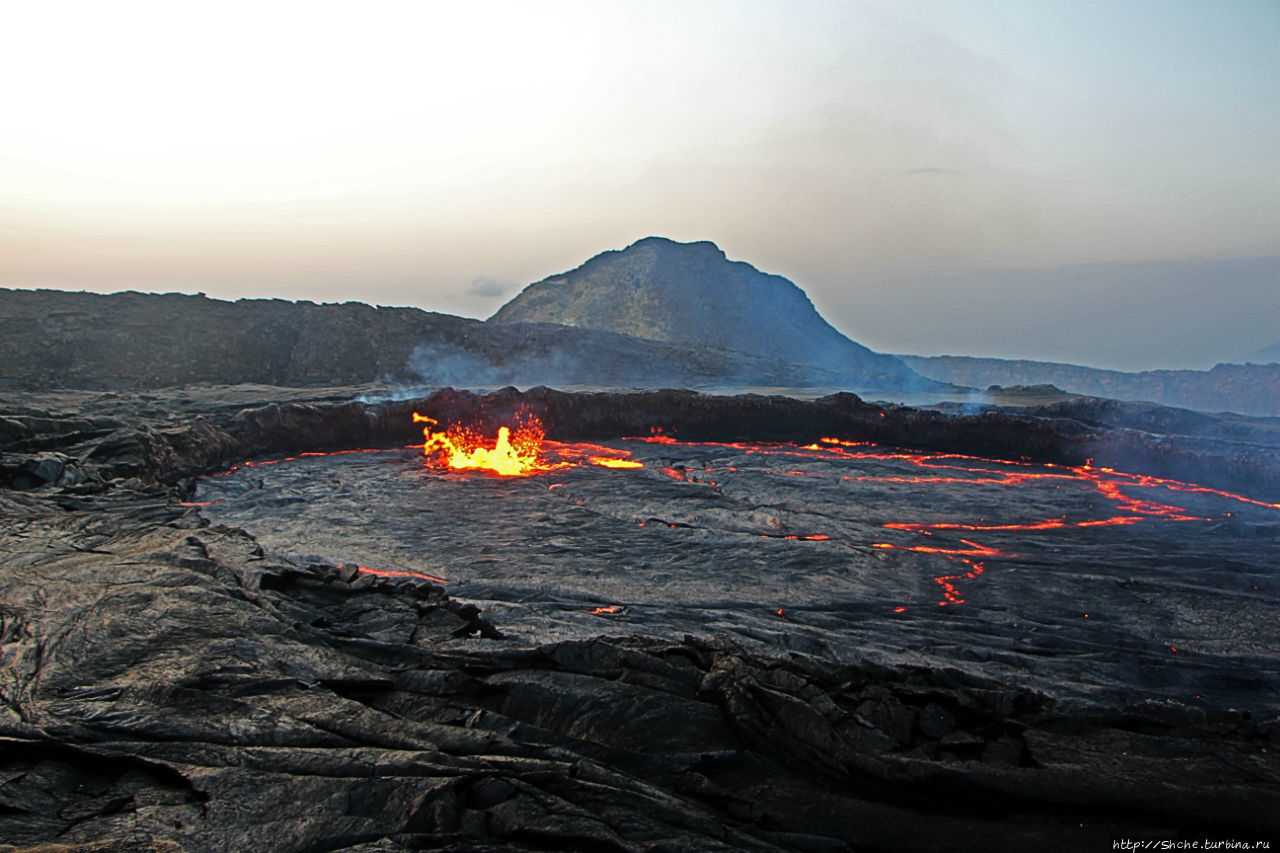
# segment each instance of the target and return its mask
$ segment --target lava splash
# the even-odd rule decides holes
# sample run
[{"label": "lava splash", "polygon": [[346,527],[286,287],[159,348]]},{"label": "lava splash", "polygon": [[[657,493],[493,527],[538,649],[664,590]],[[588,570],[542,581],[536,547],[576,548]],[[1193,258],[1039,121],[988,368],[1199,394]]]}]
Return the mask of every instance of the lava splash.
[{"label": "lava splash", "polygon": [[[580,464],[611,468],[644,468],[643,463],[630,458],[627,451],[588,443],[563,443],[546,440],[544,427],[540,420],[528,413],[517,415],[515,427],[500,426],[491,448],[477,428],[455,426],[443,431],[432,431],[440,425],[436,419],[414,412],[414,423],[424,423],[422,452],[433,463],[454,470],[479,470],[506,477],[530,476]],[[555,458],[548,457],[549,450]]]},{"label": "lava splash", "polygon": [[550,470],[556,467],[544,459],[541,453],[545,432],[540,422],[533,418],[520,418],[514,430],[507,426],[500,426],[493,447],[487,447],[478,431],[457,426],[442,432],[433,432],[431,427],[440,425],[436,419],[414,412],[412,421],[425,424],[423,430],[424,442],[422,446],[424,455],[445,466],[457,470],[484,470],[503,476],[525,476]]}]

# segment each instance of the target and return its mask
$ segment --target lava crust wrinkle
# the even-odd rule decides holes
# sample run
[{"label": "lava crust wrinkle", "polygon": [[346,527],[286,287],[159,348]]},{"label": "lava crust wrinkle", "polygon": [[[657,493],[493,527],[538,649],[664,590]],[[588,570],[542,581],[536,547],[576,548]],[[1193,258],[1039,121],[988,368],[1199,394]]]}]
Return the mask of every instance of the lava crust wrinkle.
[{"label": "lava crust wrinkle", "polygon": [[[372,445],[398,431],[383,411],[350,410],[351,426],[298,433],[299,424],[321,424],[327,403],[210,413],[204,421],[69,431],[37,448],[33,414],[5,420],[5,454],[62,453],[56,463],[0,492],[0,849],[185,851],[608,850],[1074,849],[1109,846],[1114,838],[1268,838],[1280,833],[1274,584],[1264,569],[1277,545],[1261,506],[1220,521],[1085,528],[1078,562],[1053,556],[1061,531],[1005,549],[956,606],[936,607],[940,556],[871,546],[877,540],[910,545],[923,531],[885,529],[884,503],[860,501],[857,481],[761,473],[785,468],[733,449],[640,443],[641,470],[579,467],[539,479],[470,478],[430,471],[414,450],[306,458],[208,479],[200,485],[250,497],[196,508],[183,478],[256,457]],[[434,539],[419,573],[368,560],[342,512],[327,522],[347,554],[290,554],[230,515],[259,498],[285,514],[325,507],[308,490],[355,501],[386,488],[435,500],[413,519],[428,535],[444,494],[453,520],[499,505],[541,526],[542,551],[522,563],[497,543],[454,558]],[[671,558],[706,564],[706,554],[755,559],[772,572],[740,583],[737,594],[694,606]],[[510,580],[530,573],[539,557],[580,577],[585,594],[556,594]],[[709,508],[757,513],[744,530],[638,524],[650,516],[684,521]],[[611,574],[646,595],[595,615]],[[583,552],[581,536],[625,531],[634,557],[619,561],[613,545]],[[715,486],[674,480],[653,469],[661,462],[714,471]],[[817,590],[844,581],[848,595],[800,600],[806,576]],[[797,537],[839,522],[826,541],[761,536],[754,525]],[[313,473],[299,500],[279,500],[300,471]],[[1015,532],[986,530],[972,541],[1001,548]],[[1222,498],[1199,494],[1195,514],[1208,518]],[[1130,609],[1145,601],[1153,619],[1133,623]],[[1105,605],[1084,615],[1076,605],[1089,594]],[[1219,691],[1197,700],[1185,690],[1204,683]],[[914,590],[918,604],[893,611]]]}]

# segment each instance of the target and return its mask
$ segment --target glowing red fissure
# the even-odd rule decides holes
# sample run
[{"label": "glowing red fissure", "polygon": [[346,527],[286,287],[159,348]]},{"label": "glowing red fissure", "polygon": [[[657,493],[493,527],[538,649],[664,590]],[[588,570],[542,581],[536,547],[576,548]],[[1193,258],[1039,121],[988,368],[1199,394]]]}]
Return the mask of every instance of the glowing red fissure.
[{"label": "glowing red fissure", "polygon": [[871,547],[879,549],[889,549],[950,556],[976,556],[991,557],[1010,556],[1014,555],[968,540],[962,539],[959,541],[971,547],[966,549],[944,548],[929,546],[901,546],[888,543],[872,543]]},{"label": "glowing red fissure", "polygon": [[[886,529],[930,535],[935,531],[1028,532],[1135,525],[1147,519],[1184,522],[1216,520],[1191,514],[1183,507],[1125,494],[1123,488],[1160,488],[1181,492],[1214,496],[1264,508],[1280,509],[1280,505],[1179,481],[1094,467],[1090,462],[1078,467],[996,460],[958,454],[933,454],[862,449],[873,445],[827,437],[809,445],[747,445],[739,443],[700,443],[696,446],[722,447],[753,455],[777,455],[907,463],[923,469],[953,471],[958,475],[882,476],[841,475],[841,479],[915,485],[941,484],[1013,486],[1036,482],[1055,481],[1081,483],[1093,488],[1121,512],[1107,517],[1071,520],[1064,517],[1019,523],[890,522],[880,525]],[[933,578],[944,590],[939,605],[964,603],[955,582],[977,578],[985,572],[986,564],[973,558],[1009,558],[1017,555],[967,539],[958,540],[968,548],[872,543],[873,548],[937,555],[968,566],[968,571]],[[684,467],[660,469],[664,474],[680,481],[716,485],[693,476],[695,470]],[[782,476],[823,477],[827,474],[800,470],[764,471],[760,473]],[[762,534],[766,538],[805,539],[830,539],[823,534],[804,536]],[[661,443],[673,443],[665,435]],[[1007,470],[1012,467],[1038,470]]]},{"label": "glowing red fissure", "polygon": [[[999,532],[1041,531],[1131,525],[1150,519],[1183,522],[1216,520],[1191,514],[1183,507],[1125,494],[1125,488],[1157,489],[1216,497],[1280,511],[1280,505],[1172,479],[1126,473],[1089,463],[1075,467],[996,460],[958,454],[933,454],[865,449],[875,445],[827,437],[809,445],[753,444],[738,442],[681,442],[657,429],[649,436],[625,439],[655,444],[722,448],[750,455],[899,462],[932,471],[943,470],[965,475],[875,476],[840,475],[841,479],[916,485],[945,484],[1013,486],[1040,481],[1085,482],[1121,512],[1107,517],[1070,520],[1064,517],[1019,523],[889,522],[880,525],[885,529],[927,535],[940,531]],[[491,449],[475,430],[455,429],[432,433],[436,420],[414,413],[415,422],[426,423],[422,448],[424,455],[456,470],[475,469],[507,476],[526,476],[580,464],[612,468],[644,468],[643,462],[631,459],[629,451],[586,443],[563,443],[546,440],[540,421],[525,417],[514,430],[502,426]],[[959,539],[965,548],[871,543],[872,548],[936,555],[969,566],[967,571],[933,578],[943,589],[940,605],[964,603],[955,582],[974,579],[985,572],[985,560],[1017,555],[967,539]],[[273,465],[303,458],[377,452],[376,448],[329,451],[310,451],[276,459],[244,462],[212,476],[225,476],[243,468]],[[657,468],[660,473],[683,482],[711,486],[719,484],[691,476],[716,470],[681,467]],[[407,576],[447,584],[445,579],[418,572],[358,567],[361,573],[385,576]],[[831,540],[829,534],[761,534],[766,538],[815,541]],[[761,472],[781,476],[825,477],[826,473],[792,470]],[[615,605],[588,611],[602,614],[620,612]],[[209,506],[225,499],[209,502],[180,502],[185,506]],[[543,457],[544,451],[555,455],[556,462]]]},{"label": "glowing red fissure", "polygon": [[296,455],[266,460],[245,461],[219,472],[207,475],[211,477],[220,477],[227,476],[243,468],[270,466],[286,462],[296,461],[303,458],[314,457],[323,457],[356,454],[383,452],[386,448],[361,448],[329,451],[311,451],[301,452]]},{"label": "glowing red fissure", "polygon": [[643,468],[644,464],[638,460],[631,459],[630,451],[591,443],[579,442],[560,442],[549,440],[543,440],[543,450],[569,465],[578,464],[589,464],[594,466],[612,468]]},{"label": "glowing red fissure", "polygon": [[421,572],[406,570],[396,570],[372,568],[364,565],[356,566],[358,573],[383,577],[406,577],[426,580],[442,584],[447,584],[448,580]]},{"label": "glowing red fissure", "polygon": [[[947,471],[955,474],[924,474],[916,476],[840,476],[849,480],[917,485],[936,484],[1014,486],[1040,482],[1085,483],[1120,510],[1111,516],[1073,520],[1063,517],[1018,523],[890,522],[881,525],[886,529],[929,535],[936,531],[996,532],[1031,532],[1135,525],[1149,518],[1170,521],[1210,521],[1215,519],[1190,514],[1182,507],[1125,494],[1123,488],[1161,488],[1180,492],[1210,495],[1266,508],[1280,509],[1280,504],[1261,501],[1233,493],[1168,479],[1123,473],[1110,468],[1094,468],[1090,463],[1077,467],[989,459],[961,454],[939,454],[876,450],[872,444],[826,437],[810,445],[756,445],[737,442],[678,442],[666,433],[633,439],[656,444],[722,448],[748,455],[774,455],[808,458],[901,462],[931,471]],[[965,603],[956,582],[976,579],[986,571],[984,559],[1016,557],[1012,553],[968,539],[960,539],[965,548],[928,545],[898,545],[890,543],[871,543],[874,548],[937,555],[969,567],[966,571],[933,578],[943,588],[939,605]],[[696,477],[717,470],[682,467],[660,467],[659,472],[677,481],[717,487],[717,482]],[[823,473],[791,469],[761,473],[783,476],[824,477]],[[828,540],[827,534],[777,536],[763,533],[764,538]]]}]

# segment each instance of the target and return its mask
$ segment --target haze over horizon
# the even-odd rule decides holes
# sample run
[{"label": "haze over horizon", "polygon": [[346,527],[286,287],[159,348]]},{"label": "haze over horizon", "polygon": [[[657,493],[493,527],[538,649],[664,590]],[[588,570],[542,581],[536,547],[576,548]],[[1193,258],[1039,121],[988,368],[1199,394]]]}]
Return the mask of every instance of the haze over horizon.
[{"label": "haze over horizon", "polygon": [[794,280],[838,330],[880,352],[1024,358],[1130,370],[1213,366],[1278,342],[1280,323],[1280,6],[1270,2],[849,2],[724,2],[370,3],[359,6],[230,2],[211,9],[158,2],[55,2],[5,8],[0,25],[0,209],[0,286],[197,292],[224,299],[267,297],[404,305],[485,318],[524,286],[650,235],[715,242],[729,257]]}]

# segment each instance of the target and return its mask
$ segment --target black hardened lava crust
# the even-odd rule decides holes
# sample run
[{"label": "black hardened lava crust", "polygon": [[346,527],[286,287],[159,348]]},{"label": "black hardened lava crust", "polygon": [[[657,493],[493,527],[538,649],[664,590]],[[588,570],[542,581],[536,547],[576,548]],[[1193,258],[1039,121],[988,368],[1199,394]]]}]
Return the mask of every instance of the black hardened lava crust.
[{"label": "black hardened lava crust", "polygon": [[[1230,700],[1062,701],[1029,681],[985,676],[967,664],[963,646],[910,656],[931,640],[904,629],[899,661],[778,649],[721,631],[667,637],[602,620],[599,634],[540,642],[504,633],[502,621],[420,576],[370,575],[350,564],[282,558],[237,527],[212,523],[191,501],[194,478],[252,458],[360,447],[398,448],[418,438],[410,412],[484,423],[523,407],[542,417],[552,439],[607,440],[660,428],[687,441],[813,441],[821,437],[1040,463],[1107,465],[1277,500],[1274,458],[1266,447],[1111,428],[1059,413],[1051,419],[997,413],[964,417],[866,404],[849,394],[809,402],[763,397],[710,398],[679,392],[577,395],[539,389],[482,396],[447,390],[422,400],[372,405],[312,393],[274,402],[201,392],[9,402],[0,425],[0,697],[0,849],[147,850],[694,850],[1111,849],[1116,840],[1260,840],[1280,833],[1280,732],[1274,709],[1276,636],[1241,619],[1196,629],[1260,660],[1252,681],[1233,671]],[[1201,528],[1224,552],[1204,569],[1276,560],[1275,523],[1242,517]],[[1121,556],[1075,568],[1139,595],[1143,579]],[[1276,611],[1276,584],[1260,572],[1256,589],[1234,592],[1252,608]],[[1186,600],[1223,593],[1186,577]],[[1064,645],[1035,642],[1046,660]],[[1035,675],[1038,654],[1027,654],[1026,673]],[[1051,637],[1054,624],[1026,627]],[[1152,654],[1141,667],[1165,666]]]}]

